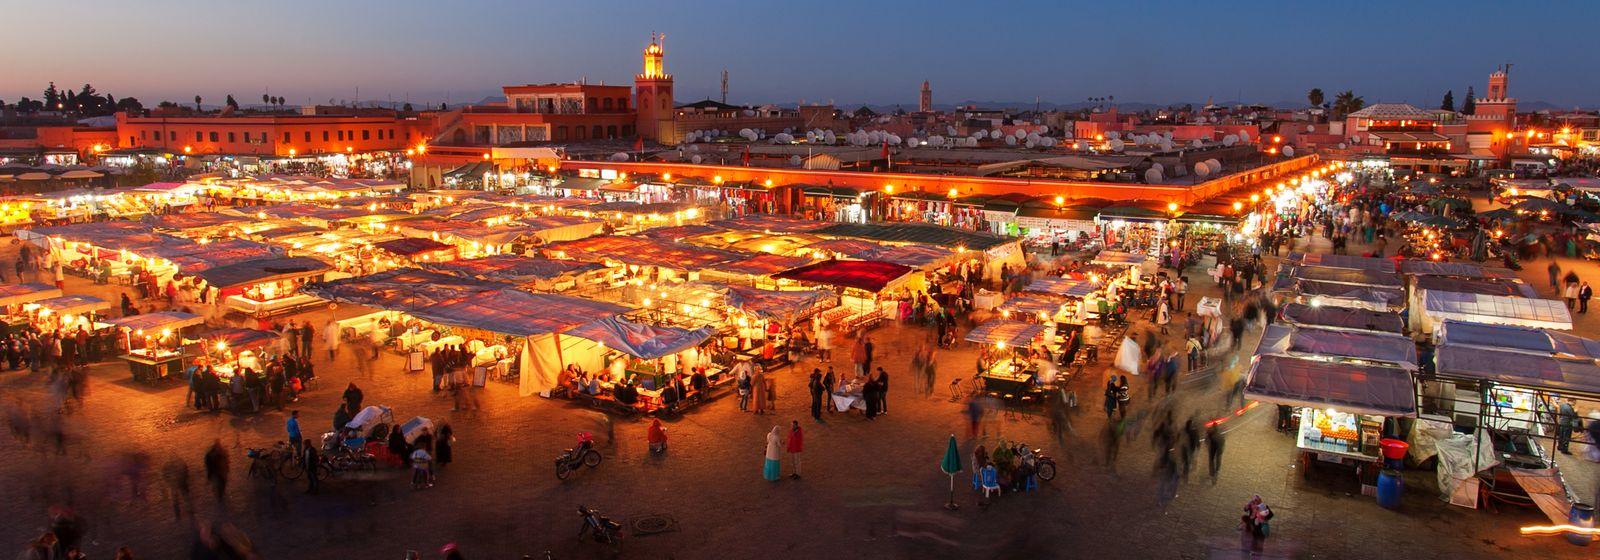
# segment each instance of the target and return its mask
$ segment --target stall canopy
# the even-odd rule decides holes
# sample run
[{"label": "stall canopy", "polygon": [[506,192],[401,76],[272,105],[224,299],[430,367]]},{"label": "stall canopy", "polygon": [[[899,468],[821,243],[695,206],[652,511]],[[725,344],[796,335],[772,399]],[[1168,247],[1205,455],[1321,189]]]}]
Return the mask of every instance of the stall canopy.
[{"label": "stall canopy", "polygon": [[641,237],[666,241],[680,241],[687,238],[729,231],[723,228],[709,225],[691,224],[692,225],[673,226],[649,229],[635,235],[635,237]]},{"label": "stall canopy", "polygon": [[576,216],[544,216],[524,218],[517,221],[522,225],[521,229],[524,235],[535,239],[541,243],[549,243],[581,239],[598,233],[605,226],[602,221],[589,219]]},{"label": "stall canopy", "polygon": [[1400,314],[1342,307],[1322,306],[1315,306],[1297,303],[1288,303],[1282,311],[1283,319],[1289,323],[1348,329],[1379,331],[1399,334],[1404,332],[1404,320]]},{"label": "stall canopy", "polygon": [[942,265],[956,253],[952,250],[928,245],[898,245],[878,248],[856,257],[868,260],[876,260],[900,264],[919,269],[931,269]]},{"label": "stall canopy", "polygon": [[1267,326],[1256,351],[1256,355],[1284,355],[1317,359],[1334,358],[1347,358],[1392,363],[1414,371],[1419,366],[1416,345],[1410,338],[1393,333],[1363,332],[1290,326],[1275,324]]},{"label": "stall canopy", "polygon": [[473,328],[501,334],[521,337],[561,332],[578,325],[620,314],[629,309],[619,305],[563,295],[529,292],[513,289],[503,289],[480,293],[421,309],[406,311],[417,318],[444,325]]},{"label": "stall canopy", "polygon": [[149,215],[144,218],[145,222],[156,228],[177,231],[215,227],[251,221],[253,218],[237,215],[212,212],[208,213],[190,213],[159,215]]},{"label": "stall canopy", "polygon": [[767,214],[757,214],[730,219],[711,222],[709,225],[724,229],[778,233],[799,233],[810,232],[827,225],[826,222],[783,216]]},{"label": "stall canopy", "polygon": [[707,270],[754,276],[764,276],[803,266],[814,262],[813,258],[797,256],[788,256],[766,253],[761,253],[746,259],[721,263],[711,266]]},{"label": "stall canopy", "polygon": [[826,290],[801,290],[785,291],[767,290],[741,286],[725,286],[728,305],[763,319],[774,320],[786,324],[792,324],[824,310],[838,306],[839,300],[838,295]]},{"label": "stall canopy", "polygon": [[481,293],[514,287],[510,284],[412,268],[400,268],[368,275],[310,284],[303,287],[301,292],[332,301],[407,312]]},{"label": "stall canopy", "polygon": [[631,265],[652,266],[676,270],[697,271],[723,263],[750,257],[743,253],[713,249],[682,243],[635,237],[614,235],[591,237],[584,239],[552,244],[542,249],[546,256],[583,261],[598,262],[607,259]]},{"label": "stall canopy", "polygon": [[784,278],[804,282],[854,288],[874,293],[879,292],[903,277],[911,273],[912,269],[904,265],[879,261],[851,260],[827,260],[774,274],[774,278]]},{"label": "stall canopy", "polygon": [[1149,259],[1148,255],[1108,250],[1099,252],[1092,260],[1092,264],[1136,266],[1144,263]]},{"label": "stall canopy", "polygon": [[965,336],[966,341],[982,344],[1002,344],[1014,347],[1027,347],[1032,341],[1043,333],[1044,325],[1001,319],[997,319],[981,324],[976,327]]},{"label": "stall canopy", "polygon": [[58,314],[80,314],[112,308],[111,303],[98,297],[85,295],[67,295],[31,302],[42,308]]},{"label": "stall canopy", "polygon": [[24,283],[20,284],[8,284],[0,285],[0,306],[7,306],[28,303],[40,300],[58,297],[62,295],[61,290],[51,285],[40,283]]},{"label": "stall canopy", "polygon": [[1050,294],[1075,298],[1083,298],[1092,294],[1096,289],[1094,283],[1087,280],[1073,279],[1051,276],[1046,276],[1038,279],[1029,284],[1023,291]]},{"label": "stall canopy", "polygon": [[458,260],[441,263],[424,263],[424,267],[430,270],[471,277],[479,279],[515,283],[520,284],[537,281],[554,279],[564,275],[582,273],[603,268],[603,265],[575,261],[557,260],[506,254],[501,254],[472,259]]},{"label": "stall canopy", "polygon": [[1403,283],[1399,275],[1360,269],[1351,269],[1316,266],[1290,266],[1286,274],[1291,278],[1340,284],[1397,288],[1403,287]]},{"label": "stall canopy", "polygon": [[815,251],[839,254],[854,258],[865,258],[861,256],[885,247],[873,242],[854,239],[828,239],[806,245],[804,249]]},{"label": "stall canopy", "polygon": [[408,237],[375,243],[374,247],[396,255],[408,257],[428,253],[454,249],[452,245],[426,238]]},{"label": "stall canopy", "polygon": [[1558,392],[1569,395],[1595,397],[1600,396],[1600,366],[1591,359],[1576,359],[1535,355],[1522,352],[1455,344],[1438,346],[1435,356],[1437,376],[1449,378],[1480,380],[1530,389]]},{"label": "stall canopy", "polygon": [[1295,283],[1299,293],[1310,300],[1329,305],[1361,308],[1382,311],[1404,307],[1405,293],[1398,289],[1374,287],[1305,280],[1300,280]]},{"label": "stall canopy", "polygon": [[1043,313],[1047,316],[1054,315],[1066,301],[1058,296],[1035,293],[1028,293],[1014,296],[1008,299],[998,307],[1001,311],[1031,316]]},{"label": "stall canopy", "polygon": [[1471,278],[1503,277],[1510,278],[1515,278],[1514,274],[1504,270],[1497,271],[1475,264],[1471,263],[1436,261],[1416,259],[1410,259],[1400,262],[1400,269],[1404,274],[1417,275],[1453,276]]},{"label": "stall canopy", "polygon": [[239,350],[260,347],[277,340],[280,335],[276,332],[244,328],[232,327],[225,327],[212,330],[204,334],[203,339],[207,341],[209,346],[215,347],[219,342],[228,348]]},{"label": "stall canopy", "polygon": [[195,274],[212,286],[221,289],[314,276],[326,272],[329,266],[321,261],[310,257],[285,257],[278,258],[254,260],[202,270]]},{"label": "stall canopy", "polygon": [[1487,348],[1502,349],[1574,359],[1600,360],[1600,341],[1544,329],[1447,320],[1438,328],[1439,344],[1476,346]]},{"label": "stall canopy", "polygon": [[1529,298],[1538,298],[1537,292],[1531,285],[1517,281],[1486,279],[1460,278],[1429,276],[1420,276],[1415,279],[1413,290],[1431,290],[1502,296],[1513,296]]},{"label": "stall canopy", "polygon": [[1016,239],[951,227],[920,223],[877,223],[867,224],[845,223],[834,223],[811,231],[817,235],[854,238],[893,243],[917,243],[952,249],[985,250],[1016,241]]},{"label": "stall canopy", "polygon": [[659,326],[637,323],[618,317],[607,317],[571,328],[562,334],[574,336],[601,343],[610,348],[618,350],[636,358],[654,359],[677,353],[699,345],[715,334],[715,328],[710,326],[691,330],[667,326]]},{"label": "stall canopy", "polygon": [[106,320],[107,323],[134,331],[156,331],[162,329],[178,329],[204,323],[204,318],[195,314],[173,311],[164,311],[130,316]]},{"label": "stall canopy", "polygon": [[1566,330],[1572,329],[1571,314],[1562,301],[1427,290],[1423,297],[1423,312],[1429,318],[1437,322],[1452,319],[1473,322]]},{"label": "stall canopy", "polygon": [[1345,412],[1386,416],[1414,416],[1416,411],[1416,394],[1410,373],[1405,369],[1319,361],[1283,356],[1267,355],[1257,357],[1249,372],[1245,392],[1247,398],[1286,405],[1336,409]]},{"label": "stall canopy", "polygon": [[1397,267],[1392,259],[1318,253],[1306,254],[1308,253],[1291,252],[1287,260],[1291,263],[1312,266],[1365,270],[1386,273],[1396,273]]}]

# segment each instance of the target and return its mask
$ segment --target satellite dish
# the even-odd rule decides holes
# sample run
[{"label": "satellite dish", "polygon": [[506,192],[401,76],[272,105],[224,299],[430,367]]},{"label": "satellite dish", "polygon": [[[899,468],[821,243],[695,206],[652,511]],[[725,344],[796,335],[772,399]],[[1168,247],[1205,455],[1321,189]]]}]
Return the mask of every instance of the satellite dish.
[{"label": "satellite dish", "polygon": [[1293,157],[1295,152],[1294,148],[1291,146],[1284,146],[1282,149],[1282,154],[1286,157]]},{"label": "satellite dish", "polygon": [[1017,137],[1009,135],[1005,136],[1005,141],[1008,146],[1013,146],[1017,145]]},{"label": "satellite dish", "polygon": [[616,152],[609,157],[613,161],[627,161],[630,157],[628,153],[624,152]]},{"label": "satellite dish", "polygon": [[802,158],[798,155],[794,155],[789,159],[791,166],[800,166],[802,162]]},{"label": "satellite dish", "polygon": [[698,155],[693,155],[689,160],[694,164],[700,164],[703,160],[702,156]]},{"label": "satellite dish", "polygon": [[1163,179],[1163,175],[1162,170],[1157,167],[1153,167],[1146,170],[1144,174],[1145,180],[1148,183],[1160,183]]},{"label": "satellite dish", "polygon": [[1109,142],[1111,150],[1119,153],[1124,150],[1125,144],[1122,140],[1118,139],[1114,139]]},{"label": "satellite dish", "polygon": [[1223,145],[1229,147],[1233,146],[1234,144],[1238,142],[1238,137],[1232,134],[1225,136],[1222,140]]}]

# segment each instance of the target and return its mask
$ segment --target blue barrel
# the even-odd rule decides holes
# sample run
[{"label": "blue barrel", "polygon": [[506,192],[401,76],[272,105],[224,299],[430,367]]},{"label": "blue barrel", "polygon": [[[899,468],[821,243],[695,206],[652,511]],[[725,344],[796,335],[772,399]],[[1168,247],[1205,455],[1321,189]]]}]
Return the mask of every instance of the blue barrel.
[{"label": "blue barrel", "polygon": [[[1592,505],[1580,503],[1572,503],[1569,515],[1569,524],[1577,527],[1590,528],[1595,527],[1595,511]],[[1588,546],[1593,540],[1592,535],[1567,533],[1566,538],[1573,544],[1581,546]]]},{"label": "blue barrel", "polygon": [[1377,487],[1377,501],[1380,506],[1388,509],[1395,510],[1399,508],[1403,489],[1403,482],[1400,472],[1392,469],[1383,469],[1378,476]]}]

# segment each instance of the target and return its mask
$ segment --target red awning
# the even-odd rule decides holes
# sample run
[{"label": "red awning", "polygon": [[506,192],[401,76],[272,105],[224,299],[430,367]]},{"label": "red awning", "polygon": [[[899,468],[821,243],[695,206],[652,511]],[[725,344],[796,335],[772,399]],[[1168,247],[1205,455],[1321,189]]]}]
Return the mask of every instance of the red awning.
[{"label": "red awning", "polygon": [[898,279],[914,270],[904,265],[880,261],[850,260],[829,260],[785,271],[774,275],[775,278],[785,278],[805,282],[855,288],[871,292],[879,292]]}]

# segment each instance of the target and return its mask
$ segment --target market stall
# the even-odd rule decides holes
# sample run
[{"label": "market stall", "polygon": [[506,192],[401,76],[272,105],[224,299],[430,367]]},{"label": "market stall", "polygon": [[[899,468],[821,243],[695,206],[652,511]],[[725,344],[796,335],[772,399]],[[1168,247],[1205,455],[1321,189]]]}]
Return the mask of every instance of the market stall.
[{"label": "market stall", "polygon": [[602,279],[605,268],[602,264],[502,254],[470,259],[463,259],[440,263],[422,263],[425,269],[492,281],[511,283],[538,291],[560,292],[596,283]]},{"label": "market stall", "polygon": [[1405,331],[1405,320],[1403,314],[1392,312],[1381,312],[1362,309],[1314,305],[1298,303],[1289,303],[1282,308],[1281,317],[1285,323],[1292,324],[1354,330],[1378,331],[1402,335]]},{"label": "market stall", "polygon": [[328,270],[328,266],[320,260],[308,257],[282,257],[246,261],[199,271],[196,275],[217,290],[227,308],[255,317],[263,317],[293,312],[323,302],[319,298],[300,292],[299,287],[307,283],[320,280]]},{"label": "market stall", "polygon": [[29,320],[21,305],[62,296],[62,291],[51,285],[39,283],[22,283],[20,284],[0,284],[0,307],[5,310],[5,324],[6,334],[15,333],[28,324]]},{"label": "market stall", "polygon": [[1441,322],[1451,319],[1470,322],[1563,330],[1571,330],[1573,325],[1571,313],[1562,301],[1517,297],[1433,290],[1423,290],[1421,297],[1422,305],[1411,308],[1409,322],[1413,332],[1419,334],[1432,332]]},{"label": "market stall", "polygon": [[965,336],[964,340],[980,345],[979,374],[985,390],[1011,399],[1021,397],[1035,390],[1041,372],[1032,355],[1035,344],[1039,343],[1044,332],[1044,326],[1033,323],[997,319],[980,324]]},{"label": "market stall", "polygon": [[841,288],[841,305],[822,314],[823,321],[845,332],[852,332],[872,327],[885,318],[896,316],[898,306],[895,296],[926,290],[925,281],[921,274],[904,265],[879,261],[849,260],[829,260],[803,266],[772,275],[776,278],[793,280],[805,285],[826,285]]},{"label": "market stall", "polygon": [[1301,453],[1303,472],[1309,473],[1312,464],[1335,464],[1353,468],[1363,485],[1376,485],[1376,473],[1381,467],[1380,441],[1384,436],[1385,419],[1416,416],[1416,389],[1411,372],[1401,368],[1326,361],[1278,355],[1262,355],[1254,358],[1245,385],[1245,398],[1291,407],[1298,424],[1295,428],[1296,444]]},{"label": "market stall", "polygon": [[197,315],[174,311],[165,311],[110,319],[105,322],[118,328],[121,334],[120,346],[128,352],[119,358],[128,363],[133,380],[149,383],[177,376],[181,372],[183,356],[182,349],[192,338],[194,327],[204,324],[204,319]]},{"label": "market stall", "polygon": [[[643,412],[654,412],[671,403],[664,402],[663,396],[668,385],[689,385],[685,380],[695,368],[705,366],[708,379],[713,383],[719,381],[724,368],[711,366],[710,359],[702,360],[700,346],[716,333],[713,327],[687,329],[638,323],[619,317],[607,317],[576,326],[564,332],[563,359],[571,363],[588,364],[601,363],[603,367],[586,371],[606,372],[598,377],[603,390],[612,391],[617,384],[636,385],[639,399],[636,408]],[[675,400],[682,400],[689,395],[675,395]]]}]

